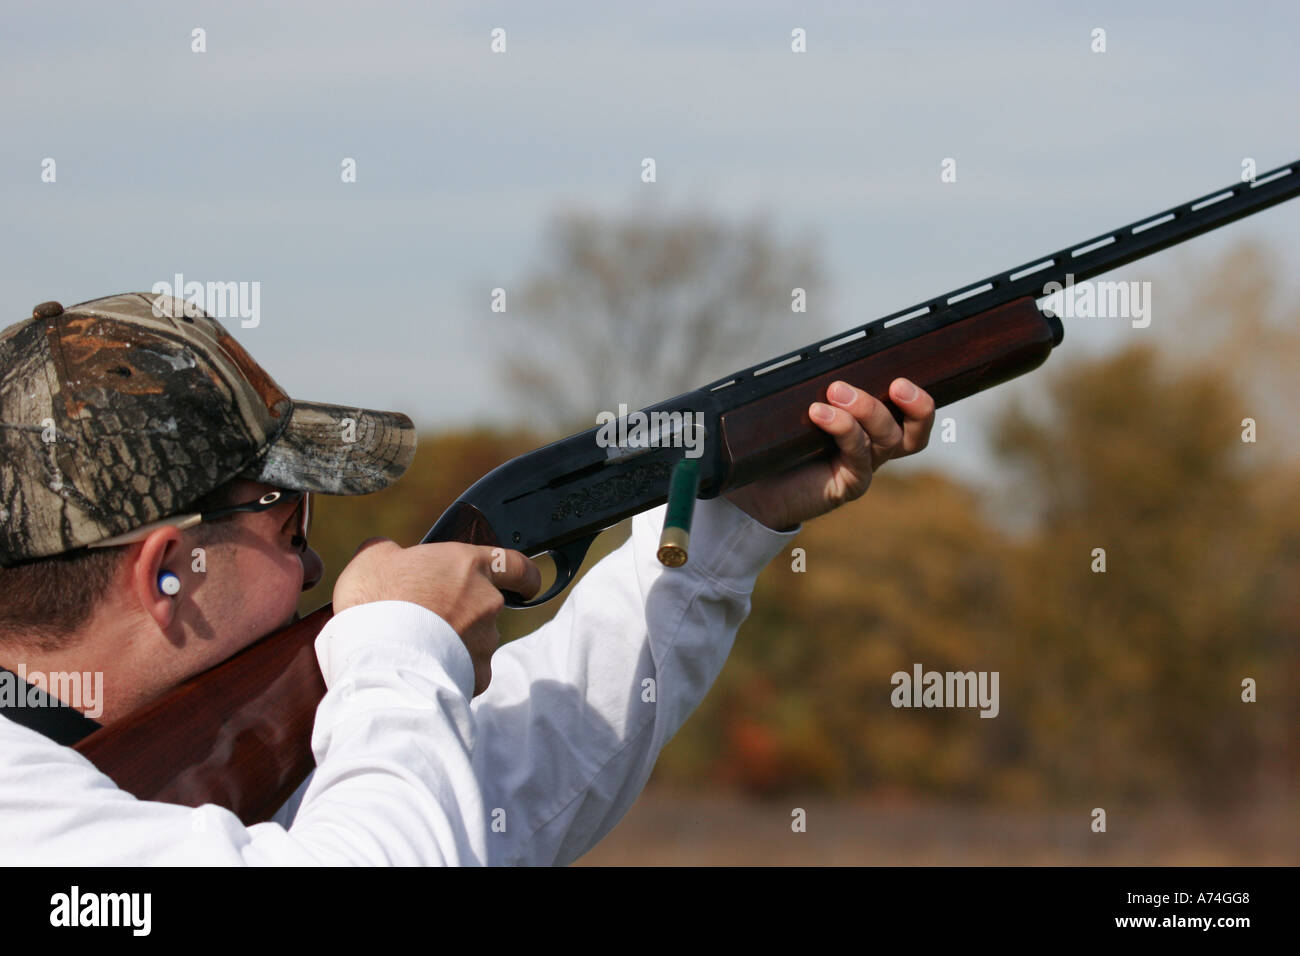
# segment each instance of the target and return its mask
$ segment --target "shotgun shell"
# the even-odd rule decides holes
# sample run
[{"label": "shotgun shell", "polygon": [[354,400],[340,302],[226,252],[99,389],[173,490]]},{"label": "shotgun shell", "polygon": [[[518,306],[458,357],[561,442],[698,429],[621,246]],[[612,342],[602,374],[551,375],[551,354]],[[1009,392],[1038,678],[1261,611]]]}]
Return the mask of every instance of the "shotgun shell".
[{"label": "shotgun shell", "polygon": [[657,553],[658,560],[667,567],[679,567],[687,563],[691,522],[699,485],[699,459],[683,458],[674,468],[670,481],[664,527],[661,536]]},{"label": "shotgun shell", "polygon": [[660,563],[667,567],[681,567],[687,562],[689,543],[689,532],[677,527],[665,527],[661,535],[657,556]]}]

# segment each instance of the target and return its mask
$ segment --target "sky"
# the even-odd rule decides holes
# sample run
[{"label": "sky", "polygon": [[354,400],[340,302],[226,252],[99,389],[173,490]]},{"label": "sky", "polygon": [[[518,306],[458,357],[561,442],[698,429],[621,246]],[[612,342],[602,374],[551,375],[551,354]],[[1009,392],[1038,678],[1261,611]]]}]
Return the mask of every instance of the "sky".
[{"label": "sky", "polygon": [[[261,283],[261,323],[231,331],[293,396],[409,412],[420,425],[438,427],[508,422],[515,415],[495,376],[501,348],[527,351],[527,341],[504,341],[489,306],[492,287],[511,288],[542,260],[543,225],[558,210],[618,212],[637,207],[704,208],[729,218],[765,213],[781,234],[816,240],[834,288],[770,345],[773,356],[1235,182],[1247,156],[1263,171],[1300,158],[1295,37],[1300,36],[1300,5],[1283,3],[670,3],[72,3],[7,9],[0,45],[0,303],[17,322],[39,301],[77,302],[184,276],[188,279]],[[1177,274],[1249,237],[1274,244],[1289,275],[1300,276],[1300,202],[1290,203],[1115,273],[1117,279]],[[1067,347],[1079,353],[1116,347],[1138,333],[1118,322],[1067,327]],[[978,473],[987,466],[978,440],[934,452],[929,462]],[[1001,399],[999,389],[953,407],[977,440]],[[1155,302],[1152,322],[1167,329],[1178,322]],[[656,159],[656,183],[641,182],[642,158]],[[343,158],[356,159],[356,183],[341,182]],[[957,181],[941,182],[941,161],[956,159]],[[793,29],[806,30],[806,53],[791,52]],[[206,53],[191,51],[193,29],[206,31]],[[506,52],[491,52],[492,30],[505,30]],[[55,159],[56,181],[42,182],[42,162]],[[1096,28],[1105,29],[1106,52],[1093,52]]]}]

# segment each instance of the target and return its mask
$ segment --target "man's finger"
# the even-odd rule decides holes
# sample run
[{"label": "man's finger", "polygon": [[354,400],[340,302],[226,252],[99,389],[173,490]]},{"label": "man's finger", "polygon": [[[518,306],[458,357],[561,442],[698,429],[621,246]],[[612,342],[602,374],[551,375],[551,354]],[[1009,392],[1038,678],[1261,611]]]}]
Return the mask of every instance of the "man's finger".
[{"label": "man's finger", "polygon": [[834,382],[828,390],[828,400],[851,414],[870,439],[872,457],[870,466],[873,470],[896,453],[897,447],[903,436],[902,430],[886,406],[864,390],[855,388],[843,382]]},{"label": "man's finger", "polygon": [[919,451],[926,447],[934,421],[935,405],[930,395],[905,378],[898,378],[891,383],[889,394],[894,403],[904,413],[903,436],[899,456],[909,455]]},{"label": "man's finger", "polygon": [[845,410],[825,403],[814,403],[808,408],[812,422],[833,437],[839,450],[841,462],[850,470],[859,474],[870,476],[872,469],[872,455],[865,433],[857,420]]},{"label": "man's finger", "polygon": [[511,591],[527,598],[537,593],[542,583],[541,573],[537,565],[519,551],[501,548],[488,548],[484,547],[483,551],[493,584],[500,590]]}]

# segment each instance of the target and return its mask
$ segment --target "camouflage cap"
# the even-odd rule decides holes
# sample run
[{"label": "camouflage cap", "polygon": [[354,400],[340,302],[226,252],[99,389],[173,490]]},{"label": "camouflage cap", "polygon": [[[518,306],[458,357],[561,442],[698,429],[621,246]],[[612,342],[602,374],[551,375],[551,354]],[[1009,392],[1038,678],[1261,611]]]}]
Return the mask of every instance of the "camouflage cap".
[{"label": "camouflage cap", "polygon": [[415,430],[406,415],[291,400],[217,321],[182,301],[153,293],[126,293],[63,308],[54,301],[37,306],[32,316],[0,333],[0,566],[75,550],[177,513],[232,478],[243,477],[288,489],[345,495],[370,493],[393,483],[409,466],[415,451]]}]

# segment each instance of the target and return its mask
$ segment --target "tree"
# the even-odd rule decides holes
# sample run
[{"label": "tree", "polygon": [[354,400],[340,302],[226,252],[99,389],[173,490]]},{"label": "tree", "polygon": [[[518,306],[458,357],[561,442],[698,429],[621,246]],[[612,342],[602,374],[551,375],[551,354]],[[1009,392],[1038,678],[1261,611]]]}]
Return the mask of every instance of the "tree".
[{"label": "tree", "polygon": [[[1295,416],[1294,383],[1247,401],[1239,384],[1293,345],[1268,304],[1277,276],[1266,266],[1241,273],[1242,300],[1214,299],[1215,289],[1251,258],[1240,252],[1187,290],[1218,318],[1200,327],[1216,348],[1181,337],[1178,350],[1143,342],[1101,357],[1059,357],[1040,374],[1033,404],[1011,403],[997,417],[995,449],[1006,470],[1002,483],[1030,519],[1015,530],[985,520],[974,492],[945,477],[881,471],[866,499],[806,528],[794,544],[806,551],[806,571],[795,571],[788,552],[765,569],[730,660],[704,705],[667,748],[656,772],[663,782],[685,787],[706,780],[764,794],[798,790],[905,790],[950,799],[986,798],[1022,805],[1042,801],[1077,807],[1189,804],[1209,810],[1247,807],[1269,826],[1292,816],[1300,763],[1294,728],[1300,720],[1296,675],[1300,673],[1300,472],[1277,429],[1269,432],[1273,455],[1242,441],[1243,407],[1276,423]],[[999,671],[1002,711],[990,721],[959,710],[900,710],[890,706],[890,674],[918,663],[937,671]],[[1241,698],[1247,678],[1270,693],[1249,704]]]},{"label": "tree", "polygon": [[[648,211],[608,217],[576,212],[559,214],[546,229],[545,262],[508,302],[509,350],[501,361],[502,378],[537,424],[547,428],[590,427],[598,410],[616,411],[621,402],[633,409],[673,396],[828,333],[815,317],[825,305],[823,272],[810,240],[782,244],[762,219],[731,222],[700,210],[679,214]],[[806,290],[808,313],[792,311],[794,289]]]},{"label": "tree", "polygon": [[1274,460],[1297,460],[1300,443],[1300,416],[1295,415],[1294,379],[1300,359],[1300,307],[1283,280],[1286,274],[1277,250],[1260,242],[1243,240],[1215,259],[1199,259],[1187,251],[1181,271],[1190,281],[1160,283],[1159,309],[1151,327],[1170,356],[1191,368],[1208,367],[1221,370],[1240,397],[1238,420],[1247,416],[1256,420],[1261,436],[1250,450],[1253,456]]}]

